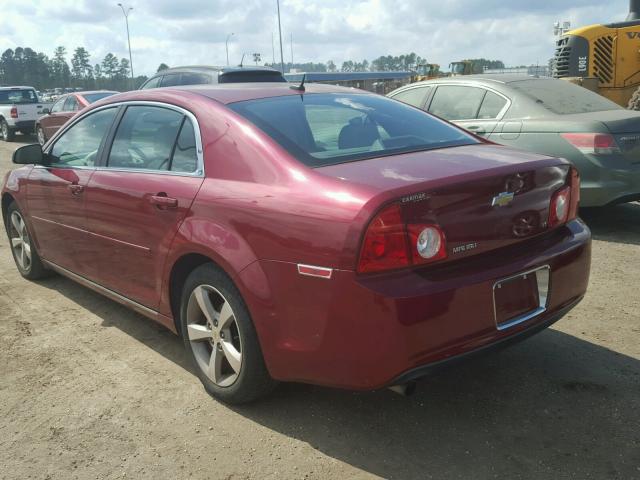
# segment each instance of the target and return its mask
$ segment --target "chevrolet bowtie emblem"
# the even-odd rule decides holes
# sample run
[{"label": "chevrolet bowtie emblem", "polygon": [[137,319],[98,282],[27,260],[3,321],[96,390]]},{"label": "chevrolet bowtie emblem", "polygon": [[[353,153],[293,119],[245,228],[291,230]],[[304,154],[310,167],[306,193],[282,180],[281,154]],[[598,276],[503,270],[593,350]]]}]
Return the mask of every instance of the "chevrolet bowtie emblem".
[{"label": "chevrolet bowtie emblem", "polygon": [[497,206],[501,207],[509,205],[513,200],[514,198],[514,193],[508,192],[503,192],[493,198],[491,206],[493,206],[491,207]]}]

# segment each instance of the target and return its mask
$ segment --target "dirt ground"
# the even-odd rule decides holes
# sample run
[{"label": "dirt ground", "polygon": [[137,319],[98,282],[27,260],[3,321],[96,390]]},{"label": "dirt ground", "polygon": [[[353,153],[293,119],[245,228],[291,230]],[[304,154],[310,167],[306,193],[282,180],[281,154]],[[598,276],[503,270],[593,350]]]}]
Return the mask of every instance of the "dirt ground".
[{"label": "dirt ground", "polygon": [[[194,375],[178,338],[154,323],[60,276],[35,284],[21,279],[13,263],[5,234],[0,235],[0,478],[5,479],[343,479],[389,478],[394,479],[640,479],[640,205],[632,204],[583,213],[594,234],[592,277],[588,294],[582,303],[554,327],[518,345],[421,381],[414,397],[404,398],[391,392],[355,393],[303,385],[282,385],[267,401],[240,408],[229,408],[208,397]],[[19,144],[0,143],[0,174],[11,168],[10,154]],[[35,141],[19,136],[18,142]]]}]

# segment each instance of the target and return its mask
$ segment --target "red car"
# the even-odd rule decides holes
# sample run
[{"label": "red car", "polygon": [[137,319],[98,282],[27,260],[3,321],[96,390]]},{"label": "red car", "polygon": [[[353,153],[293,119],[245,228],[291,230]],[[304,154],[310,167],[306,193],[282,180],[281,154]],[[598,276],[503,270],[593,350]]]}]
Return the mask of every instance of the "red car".
[{"label": "red car", "polygon": [[2,186],[2,210],[17,267],[24,277],[35,280],[54,270],[138,311],[182,335],[199,377],[209,393],[227,402],[247,402],[268,393],[277,381],[293,381],[364,390],[404,385],[442,365],[522,339],[556,322],[585,296],[590,268],[590,231],[577,216],[579,183],[576,171],[566,161],[496,146],[415,108],[378,95],[328,85],[232,84],[137,91],[113,96],[89,107],[62,128],[43,148],[33,144],[16,150],[13,161],[24,166],[9,173]]},{"label": "red car", "polygon": [[43,111],[44,115],[36,121],[36,133],[39,143],[42,145],[70,119],[79,111],[91,104],[99,100],[118,93],[114,91],[87,91],[81,92],[73,93],[59,97],[53,105],[50,110],[45,108]]}]

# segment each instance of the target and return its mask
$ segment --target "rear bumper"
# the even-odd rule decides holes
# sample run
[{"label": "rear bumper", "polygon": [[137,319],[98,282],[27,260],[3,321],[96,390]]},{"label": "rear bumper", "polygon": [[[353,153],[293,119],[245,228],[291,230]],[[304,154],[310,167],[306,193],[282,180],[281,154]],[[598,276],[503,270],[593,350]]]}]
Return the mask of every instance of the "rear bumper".
[{"label": "rear bumper", "polygon": [[[590,269],[590,232],[584,223],[577,220],[540,238],[498,251],[478,255],[440,266],[375,275],[360,276],[350,271],[336,271],[330,280],[300,276],[292,263],[266,261],[257,262],[242,272],[243,294],[254,319],[268,369],[274,378],[287,381],[299,381],[360,390],[376,389],[420,376],[440,365],[523,338],[557,321],[585,295]],[[497,330],[493,303],[493,287],[496,281],[545,265],[550,267],[550,288],[546,312],[505,330]],[[258,280],[263,274],[265,288],[258,288]]]},{"label": "rear bumper", "polygon": [[608,159],[589,157],[588,162],[578,165],[581,175],[581,207],[597,207],[640,200],[640,164],[630,165],[627,159],[618,156]]},{"label": "rear bumper", "polygon": [[30,120],[28,121],[20,121],[16,122],[12,125],[8,125],[14,130],[27,130],[32,131],[34,130],[36,121],[34,120]]}]

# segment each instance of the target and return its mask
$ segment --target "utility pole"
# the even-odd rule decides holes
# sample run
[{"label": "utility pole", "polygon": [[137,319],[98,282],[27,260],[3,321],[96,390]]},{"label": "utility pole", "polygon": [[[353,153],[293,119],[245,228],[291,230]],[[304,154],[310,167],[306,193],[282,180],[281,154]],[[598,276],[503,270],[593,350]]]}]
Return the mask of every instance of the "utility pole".
[{"label": "utility pole", "polygon": [[290,36],[290,40],[291,56],[291,65],[293,69],[294,60],[293,49],[293,35],[291,32]]},{"label": "utility pole", "polygon": [[120,2],[116,5],[118,5],[121,9],[125,18],[128,46],[130,64],[131,82],[131,88],[133,89],[135,88],[134,79],[134,73],[132,59],[129,28],[128,20],[128,16],[133,9],[133,7],[130,7],[125,10],[125,7]]},{"label": "utility pole", "polygon": [[236,34],[234,33],[230,33],[232,34],[227,35],[225,44],[226,50],[226,65],[229,66],[229,56],[228,43],[230,38]]},{"label": "utility pole", "polygon": [[277,11],[278,17],[279,39],[280,44],[281,62],[281,70],[283,74],[285,73],[284,68],[284,61],[283,50],[282,35],[281,24],[280,11],[279,0],[277,0]]},{"label": "utility pole", "polygon": [[273,31],[271,35],[272,51],[272,65],[276,66],[275,65],[275,51],[274,40],[274,36]]}]

